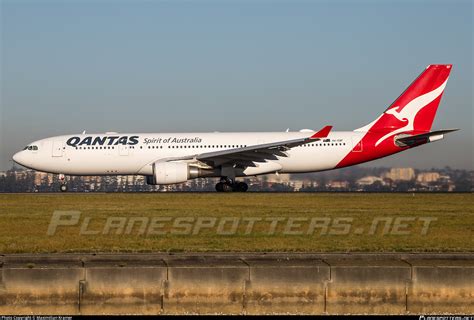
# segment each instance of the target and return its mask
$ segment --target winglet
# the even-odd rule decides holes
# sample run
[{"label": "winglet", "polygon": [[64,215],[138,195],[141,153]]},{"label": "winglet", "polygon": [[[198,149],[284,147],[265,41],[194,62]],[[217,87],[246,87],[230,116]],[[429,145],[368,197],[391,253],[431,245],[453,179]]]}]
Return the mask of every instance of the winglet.
[{"label": "winglet", "polygon": [[326,126],[311,136],[310,139],[316,139],[323,138],[327,137],[330,132],[332,128],[332,126]]}]

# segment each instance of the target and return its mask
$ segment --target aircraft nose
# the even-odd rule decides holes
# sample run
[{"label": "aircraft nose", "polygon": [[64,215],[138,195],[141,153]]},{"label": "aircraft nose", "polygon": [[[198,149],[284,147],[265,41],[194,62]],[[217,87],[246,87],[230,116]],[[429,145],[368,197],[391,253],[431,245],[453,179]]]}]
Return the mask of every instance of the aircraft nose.
[{"label": "aircraft nose", "polygon": [[20,151],[13,155],[13,160],[17,163],[24,166],[25,164],[25,155],[24,151]]}]

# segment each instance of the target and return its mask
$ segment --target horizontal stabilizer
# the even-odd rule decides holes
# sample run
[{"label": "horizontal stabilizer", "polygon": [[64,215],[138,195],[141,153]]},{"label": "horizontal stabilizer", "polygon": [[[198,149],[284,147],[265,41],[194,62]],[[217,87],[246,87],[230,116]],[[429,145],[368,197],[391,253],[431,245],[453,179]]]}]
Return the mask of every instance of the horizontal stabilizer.
[{"label": "horizontal stabilizer", "polygon": [[395,142],[397,145],[402,147],[411,146],[443,139],[444,134],[459,130],[460,129],[444,129],[446,130],[441,130],[415,135],[409,136],[401,135],[395,138]]}]

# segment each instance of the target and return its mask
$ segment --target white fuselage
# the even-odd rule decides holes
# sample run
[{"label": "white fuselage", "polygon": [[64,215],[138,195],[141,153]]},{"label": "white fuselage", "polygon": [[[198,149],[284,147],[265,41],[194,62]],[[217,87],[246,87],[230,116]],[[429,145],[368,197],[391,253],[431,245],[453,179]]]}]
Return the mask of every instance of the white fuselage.
[{"label": "white fuselage", "polygon": [[[35,150],[26,149],[15,154],[14,160],[24,166],[40,171],[73,175],[152,175],[152,163],[164,159],[168,159],[261,144],[308,137],[312,133],[304,132],[258,132],[236,133],[164,133],[100,134],[66,135],[39,140],[30,144]],[[275,166],[260,164],[261,170],[255,169],[244,171],[240,176],[261,174],[273,172],[290,173],[312,172],[333,169],[348,153],[353,152],[353,148],[362,139],[364,132],[333,132],[326,138],[305,145],[294,147],[287,151],[288,156],[267,162]]]}]

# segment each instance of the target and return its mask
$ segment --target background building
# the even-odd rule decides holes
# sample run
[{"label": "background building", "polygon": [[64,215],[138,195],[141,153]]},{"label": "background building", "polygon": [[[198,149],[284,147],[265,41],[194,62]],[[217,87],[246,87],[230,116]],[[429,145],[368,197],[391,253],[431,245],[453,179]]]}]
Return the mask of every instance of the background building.
[{"label": "background building", "polygon": [[385,177],[392,180],[393,181],[410,181],[415,179],[415,170],[412,168],[391,168],[390,171],[385,174]]}]

